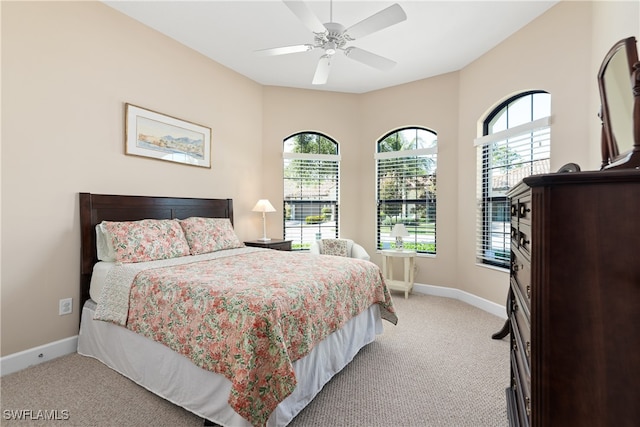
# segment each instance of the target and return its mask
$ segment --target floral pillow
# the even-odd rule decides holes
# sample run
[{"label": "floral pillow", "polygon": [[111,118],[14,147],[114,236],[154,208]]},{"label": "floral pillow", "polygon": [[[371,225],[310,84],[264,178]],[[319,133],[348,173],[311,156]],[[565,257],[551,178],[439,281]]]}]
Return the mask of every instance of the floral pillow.
[{"label": "floral pillow", "polygon": [[347,240],[343,239],[322,239],[322,254],[327,255],[342,256],[346,257],[349,256],[348,249]]},{"label": "floral pillow", "polygon": [[175,220],[158,220],[146,219],[138,221],[116,222],[103,221],[102,227],[108,234],[116,261],[127,263],[132,263],[149,261],[172,258],[189,255],[189,247],[180,224]]},{"label": "floral pillow", "polygon": [[244,245],[238,238],[229,219],[227,218],[213,218],[191,217],[184,220],[178,220],[183,230],[192,255],[207,253],[221,250],[244,247]]}]

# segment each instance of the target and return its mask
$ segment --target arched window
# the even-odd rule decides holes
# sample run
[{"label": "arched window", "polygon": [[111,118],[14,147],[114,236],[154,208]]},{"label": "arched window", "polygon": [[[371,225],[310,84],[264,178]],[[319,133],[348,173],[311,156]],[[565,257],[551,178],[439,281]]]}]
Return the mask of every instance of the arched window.
[{"label": "arched window", "polygon": [[377,249],[395,247],[395,238],[390,235],[395,224],[403,223],[410,235],[403,238],[405,249],[413,249],[420,253],[436,254],[436,179],[437,157],[437,134],[431,130],[415,127],[409,127],[390,132],[378,141],[376,157],[377,169]]},{"label": "arched window", "polygon": [[542,91],[529,91],[512,97],[501,104],[490,113],[483,122],[483,137],[476,139],[478,167],[477,165],[477,221],[476,256],[479,263],[505,268],[509,268],[510,258],[510,222],[509,205],[506,194],[509,189],[528,175],[549,173],[550,145],[550,94]]},{"label": "arched window", "polygon": [[284,238],[292,241],[292,250],[307,250],[315,240],[323,238],[337,238],[339,234],[339,165],[340,159],[337,142],[325,135],[315,132],[301,132],[293,135],[284,140],[284,148],[283,152],[284,162]]}]

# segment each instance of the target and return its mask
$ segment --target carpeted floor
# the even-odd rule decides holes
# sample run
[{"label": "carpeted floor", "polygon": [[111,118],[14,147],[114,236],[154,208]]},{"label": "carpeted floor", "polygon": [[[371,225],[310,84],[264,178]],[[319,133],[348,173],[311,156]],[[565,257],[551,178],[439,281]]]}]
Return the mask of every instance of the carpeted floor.
[{"label": "carpeted floor", "polygon": [[[324,426],[411,427],[415,426],[498,427],[507,425],[505,392],[509,379],[509,349],[507,340],[497,341],[491,339],[491,335],[502,327],[504,320],[474,307],[453,299],[414,294],[406,300],[400,294],[393,293],[399,320],[397,327],[384,321],[385,332],[373,343],[361,350],[352,363],[330,381],[321,392],[291,423],[291,427]],[[2,426],[54,425],[67,426],[202,426],[202,419],[154,395],[93,359],[72,354],[1,378]],[[17,421],[9,419],[11,412],[20,410],[43,411],[56,411],[58,421],[28,420]]]}]

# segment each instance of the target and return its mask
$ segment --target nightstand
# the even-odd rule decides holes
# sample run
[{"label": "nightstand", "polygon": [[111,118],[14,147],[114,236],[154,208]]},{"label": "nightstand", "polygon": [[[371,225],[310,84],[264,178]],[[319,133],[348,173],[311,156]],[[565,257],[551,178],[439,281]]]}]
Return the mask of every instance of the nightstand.
[{"label": "nightstand", "polygon": [[[399,250],[391,249],[389,250],[382,250],[381,252],[383,256],[383,274],[386,283],[389,289],[403,291],[405,294],[405,299],[408,298],[408,293],[411,292],[414,282],[414,265],[416,254],[416,252],[411,250]],[[403,280],[393,280],[393,258],[404,258],[404,275]]]},{"label": "nightstand", "polygon": [[243,242],[247,246],[254,247],[258,247],[277,250],[286,251],[291,251],[291,246],[292,240],[272,239],[268,241],[259,240],[247,241]]}]

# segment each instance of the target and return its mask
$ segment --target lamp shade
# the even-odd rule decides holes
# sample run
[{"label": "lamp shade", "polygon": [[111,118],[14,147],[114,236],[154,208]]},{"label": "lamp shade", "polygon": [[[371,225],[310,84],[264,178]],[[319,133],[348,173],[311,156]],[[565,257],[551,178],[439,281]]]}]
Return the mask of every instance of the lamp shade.
[{"label": "lamp shade", "polygon": [[260,199],[253,208],[252,211],[257,212],[273,212],[277,211],[275,209],[269,201],[270,200],[264,199]]},{"label": "lamp shade", "polygon": [[392,237],[401,237],[408,236],[410,235],[403,223],[402,225],[400,222],[399,224],[394,225],[390,235]]}]

